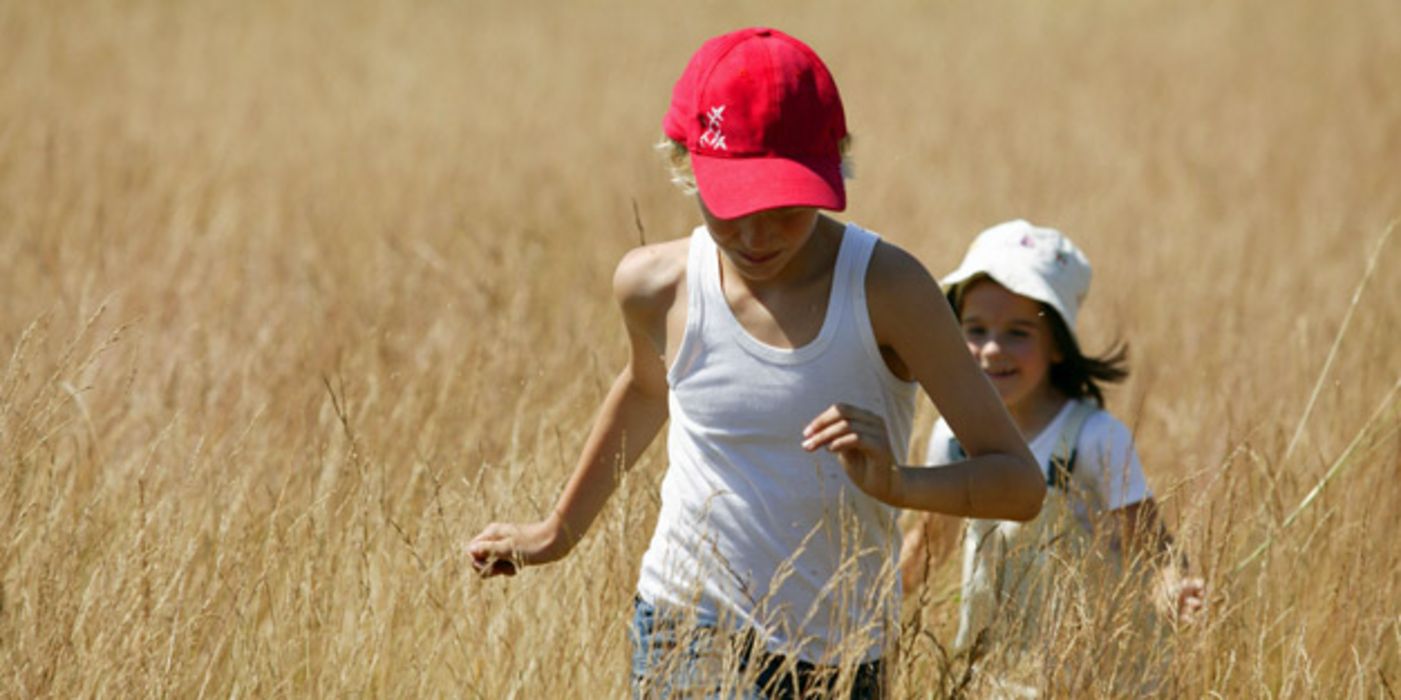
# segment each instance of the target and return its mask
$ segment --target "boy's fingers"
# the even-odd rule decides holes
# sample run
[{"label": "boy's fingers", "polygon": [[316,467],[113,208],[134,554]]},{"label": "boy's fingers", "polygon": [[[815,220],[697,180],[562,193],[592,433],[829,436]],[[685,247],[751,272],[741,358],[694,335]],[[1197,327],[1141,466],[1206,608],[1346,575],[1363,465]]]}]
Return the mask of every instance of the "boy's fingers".
[{"label": "boy's fingers", "polygon": [[851,424],[843,418],[839,418],[836,422],[829,422],[815,432],[808,433],[806,438],[802,443],[803,447],[810,451],[822,446],[843,435],[851,432]]},{"label": "boy's fingers", "polygon": [[487,542],[501,539],[508,534],[507,526],[497,522],[491,522],[483,530],[469,541],[469,547],[480,543]]},{"label": "boy's fingers", "polygon": [[811,421],[804,430],[804,436],[811,436],[834,422],[841,421],[867,423],[879,420],[879,416],[863,409],[847,404],[834,404],[823,411]]},{"label": "boy's fingers", "polygon": [[474,562],[485,561],[491,559],[504,559],[511,558],[515,549],[512,533],[505,527],[494,522],[470,541],[465,549]]},{"label": "boy's fingers", "polygon": [[478,558],[487,556],[495,549],[495,545],[500,540],[494,539],[483,539],[480,537],[468,543],[467,551],[473,556]]},{"label": "boy's fingers", "polygon": [[469,545],[468,550],[472,565],[476,572],[484,578],[499,575],[512,576],[516,574],[519,567],[517,562],[518,556],[513,545],[509,540],[503,538],[489,541],[475,541]]},{"label": "boy's fingers", "polygon": [[481,578],[488,578],[499,575],[514,576],[518,571],[518,565],[509,559],[491,558],[480,562],[473,560],[473,567]]},{"label": "boy's fingers", "polygon": [[877,415],[852,407],[839,404],[827,409],[809,424],[804,430],[803,446],[807,449],[811,450],[826,444],[835,437],[850,432],[858,433],[868,440],[875,441],[885,430],[883,420]]},{"label": "boy's fingers", "polygon": [[868,431],[844,423],[838,426],[834,426],[804,441],[802,446],[807,450],[811,451],[824,447],[832,451],[840,451],[854,448],[873,449],[878,442]]},{"label": "boy's fingers", "polygon": [[474,566],[480,566],[491,560],[500,558],[501,551],[489,543],[483,542],[481,543],[474,543],[468,547],[468,553],[473,561]]},{"label": "boy's fingers", "polygon": [[841,419],[841,415],[836,405],[826,409],[813,418],[804,429],[803,433],[804,437],[810,437],[819,432],[835,421]]},{"label": "boy's fingers", "polygon": [[858,434],[849,432],[834,439],[827,446],[830,451],[837,452],[860,447],[863,438]]}]

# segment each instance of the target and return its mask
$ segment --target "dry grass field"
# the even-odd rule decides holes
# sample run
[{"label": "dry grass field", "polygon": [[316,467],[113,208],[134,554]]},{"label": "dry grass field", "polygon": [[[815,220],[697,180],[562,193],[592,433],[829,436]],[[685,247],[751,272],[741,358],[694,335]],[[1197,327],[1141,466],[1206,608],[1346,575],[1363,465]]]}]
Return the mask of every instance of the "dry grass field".
[{"label": "dry grass field", "polygon": [[[977,230],[1017,216],[1069,231],[1097,266],[1082,329],[1090,351],[1121,337],[1131,341],[1133,377],[1110,395],[1110,407],[1134,428],[1151,482],[1183,547],[1212,587],[1209,616],[1175,634],[1164,693],[1184,697],[1395,697],[1401,693],[1401,397],[1401,235],[1383,236],[1401,210],[1401,6],[1392,0],[796,3],[187,2],[0,1],[0,695],[8,697],[625,697],[628,621],[638,561],[650,532],[664,460],[658,441],[569,560],[510,579],[475,579],[460,547],[488,521],[542,516],[565,481],[595,405],[625,355],[608,288],[614,263],[631,245],[684,235],[700,219],[652,151],[673,79],[703,38],[745,24],[775,24],[807,40],[827,59],[842,89],[856,142],[850,217],[919,255],[936,274],[951,269]],[[920,602],[907,605],[896,696],[941,697],[956,691],[959,669],[940,660],[954,623],[950,565]],[[1156,653],[1080,635],[1069,662],[1093,665],[1106,653]]]}]

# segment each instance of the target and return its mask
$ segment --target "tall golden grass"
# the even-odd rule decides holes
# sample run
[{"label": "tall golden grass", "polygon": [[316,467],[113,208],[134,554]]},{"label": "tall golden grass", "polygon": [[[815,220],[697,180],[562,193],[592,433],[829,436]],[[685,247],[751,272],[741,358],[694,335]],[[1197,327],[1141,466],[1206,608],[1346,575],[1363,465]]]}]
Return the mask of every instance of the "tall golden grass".
[{"label": "tall golden grass", "polygon": [[[1111,408],[1134,427],[1149,476],[1181,543],[1213,590],[1207,619],[1177,633],[1165,692],[1187,697],[1394,697],[1401,689],[1401,450],[1396,385],[1401,373],[1401,237],[1381,238],[1401,212],[1401,7],[1389,0],[1178,3],[1156,1],[626,4],[166,2],[0,2],[0,652],[0,694],[13,697],[160,696],[621,697],[627,690],[626,624],[638,561],[650,531],[664,458],[654,446],[569,560],[506,580],[474,579],[460,547],[489,520],[538,518],[562,487],[594,408],[625,350],[607,289],[613,264],[630,245],[684,235],[699,218],[650,149],[675,76],[702,38],[745,24],[776,24],[811,42],[829,62],[843,90],[857,145],[849,215],[946,272],[978,229],[1015,216],[1063,228],[1089,252],[1097,274],[1081,330],[1091,351],[1120,336],[1131,341],[1134,376],[1111,395]],[[895,695],[933,698],[958,691],[958,670],[939,656],[956,608],[943,585],[907,607]],[[1107,642],[1082,632],[1067,639],[1066,664],[1095,665]]]}]

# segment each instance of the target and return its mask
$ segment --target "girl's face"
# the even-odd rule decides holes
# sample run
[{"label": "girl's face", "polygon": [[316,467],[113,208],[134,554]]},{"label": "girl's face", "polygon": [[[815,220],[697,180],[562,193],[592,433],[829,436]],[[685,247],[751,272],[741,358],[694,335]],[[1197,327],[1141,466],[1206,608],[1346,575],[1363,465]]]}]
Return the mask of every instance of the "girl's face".
[{"label": "girl's face", "polygon": [[1032,402],[1055,398],[1055,392],[1050,382],[1049,368],[1063,358],[1055,344],[1050,323],[1043,313],[1041,303],[1014,293],[992,280],[983,279],[973,283],[961,296],[961,324],[969,350],[990,379],[1007,407],[1014,412],[1028,408]]},{"label": "girl's face", "polygon": [[718,219],[702,203],[700,207],[707,227],[713,239],[733,269],[747,280],[758,282],[771,281],[780,277],[782,273],[804,248],[814,232],[818,219],[818,210],[814,208],[796,207],[766,210],[735,219]]}]

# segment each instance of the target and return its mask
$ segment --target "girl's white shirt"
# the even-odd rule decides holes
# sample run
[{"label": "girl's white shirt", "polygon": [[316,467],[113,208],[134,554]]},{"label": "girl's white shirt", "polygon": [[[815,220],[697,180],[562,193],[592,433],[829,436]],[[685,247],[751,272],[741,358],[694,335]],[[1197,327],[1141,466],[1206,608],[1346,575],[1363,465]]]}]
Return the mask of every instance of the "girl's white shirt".
[{"label": "girl's white shirt", "polygon": [[[1076,457],[1071,477],[1080,491],[1091,495],[1104,512],[1117,510],[1152,497],[1129,427],[1101,408],[1086,419],[1076,443]],[[1063,426],[1077,401],[1067,401],[1055,418],[1028,443],[1044,477],[1049,475],[1049,465]],[[944,420],[940,418],[933,428],[927,451],[926,463],[937,467],[955,461],[952,452],[954,436]],[[1078,498],[1073,505],[1076,518],[1085,529],[1090,527],[1090,505]]]},{"label": "girl's white shirt", "polygon": [[768,650],[815,663],[877,659],[897,620],[899,604],[894,565],[899,547],[896,510],[864,494],[850,481],[834,455],[826,450],[809,453],[800,448],[806,422],[836,402],[851,404],[883,415],[896,456],[907,452],[912,426],[916,385],[893,376],[881,355],[869,320],[864,277],[878,236],[848,223],[844,230],[823,325],[816,338],[798,349],[775,348],[756,339],[737,321],[721,289],[718,248],[703,225],[691,237],[687,274],[687,323],[677,356],[669,370],[668,467],[661,486],[661,505],[655,532],[642,563],[637,593],[658,608],[693,609],[729,627],[755,629]]},{"label": "girl's white shirt", "polygon": [[[1106,571],[1092,564],[1099,562],[1111,564],[1108,571],[1117,571],[1120,559],[1116,550],[1106,558],[1079,559],[1075,552],[1086,553],[1091,539],[1091,509],[1105,513],[1137,503],[1151,496],[1129,429],[1108,413],[1082,401],[1068,400],[1053,420],[1028,443],[1044,477],[1049,477],[1053,457],[1066,458],[1068,450],[1056,450],[1076,429],[1072,418],[1079,406],[1094,411],[1082,420],[1074,447],[1071,481],[1067,486],[1048,488],[1042,512],[1030,523],[1014,523],[992,520],[969,520],[964,534],[959,626],[953,645],[954,650],[968,649],[990,627],[1006,616],[995,637],[1020,649],[1044,621],[1040,619],[1045,606],[1059,607],[1050,600],[1058,594],[1052,584],[1068,564],[1081,582],[1090,585],[1109,580],[1100,577]],[[935,466],[956,460],[955,439],[942,419],[932,431],[926,459]],[[1050,549],[1061,549],[1060,555],[1052,555]]]}]

